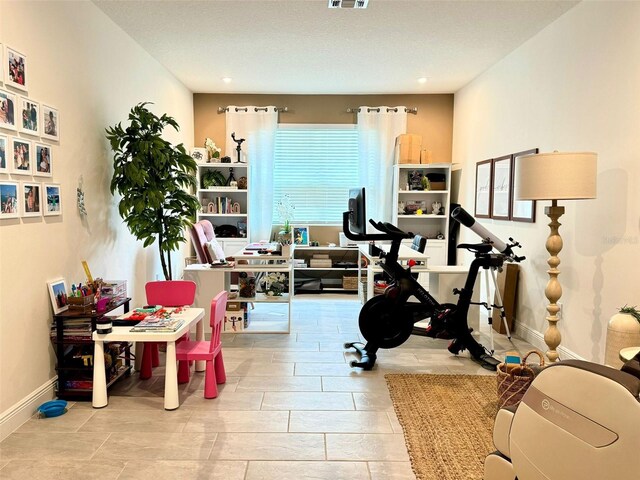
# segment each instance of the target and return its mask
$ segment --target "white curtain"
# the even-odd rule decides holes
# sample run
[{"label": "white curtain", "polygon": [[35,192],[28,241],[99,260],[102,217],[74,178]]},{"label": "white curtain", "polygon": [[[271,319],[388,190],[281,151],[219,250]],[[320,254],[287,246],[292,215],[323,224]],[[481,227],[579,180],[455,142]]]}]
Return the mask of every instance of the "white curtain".
[{"label": "white curtain", "polygon": [[231,134],[235,133],[235,140],[246,139],[241,145],[242,149],[242,161],[248,162],[248,174],[249,202],[248,219],[249,241],[270,240],[273,216],[272,207],[275,134],[277,129],[278,115],[276,107],[272,106],[263,107],[249,106],[229,106],[226,115],[226,150],[225,154],[231,158],[233,163],[237,161],[236,143],[231,139]]},{"label": "white curtain", "polygon": [[405,106],[391,107],[384,106],[376,107],[361,106],[357,118],[357,123],[359,134],[359,162],[361,183],[366,189],[366,195],[367,223],[369,218],[379,221],[391,222],[393,209],[393,169],[395,140],[398,135],[406,133],[407,117]]}]

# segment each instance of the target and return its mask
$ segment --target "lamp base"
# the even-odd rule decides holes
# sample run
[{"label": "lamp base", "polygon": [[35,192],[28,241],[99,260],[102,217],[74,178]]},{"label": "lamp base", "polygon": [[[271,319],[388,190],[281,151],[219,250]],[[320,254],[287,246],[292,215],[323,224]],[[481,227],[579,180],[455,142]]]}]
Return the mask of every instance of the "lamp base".
[{"label": "lamp base", "polygon": [[546,307],[548,314],[546,318],[548,325],[547,329],[544,334],[544,340],[549,349],[546,353],[547,358],[553,363],[558,360],[558,354],[556,350],[561,342],[561,333],[557,327],[557,323],[560,319],[558,315],[560,308],[557,303],[562,295],[562,289],[558,277],[560,273],[558,266],[560,262],[558,255],[562,249],[563,245],[562,239],[559,233],[560,224],[557,220],[564,214],[565,210],[563,206],[558,206],[555,199],[550,207],[545,207],[545,213],[551,220],[549,224],[550,232],[546,242],[546,248],[550,255],[547,261],[550,268],[547,272],[549,276],[549,280],[545,289],[545,295],[550,304]]}]

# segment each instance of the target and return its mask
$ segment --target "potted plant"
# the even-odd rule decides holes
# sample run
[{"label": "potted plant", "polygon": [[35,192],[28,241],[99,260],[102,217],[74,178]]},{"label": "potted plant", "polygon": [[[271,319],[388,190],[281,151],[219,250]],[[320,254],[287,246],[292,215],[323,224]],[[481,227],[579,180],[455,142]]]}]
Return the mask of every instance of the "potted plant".
[{"label": "potted plant", "polygon": [[278,232],[278,236],[280,241],[291,240],[291,221],[293,218],[295,208],[291,200],[290,195],[286,194],[280,199],[277,205],[277,209],[279,216],[283,223],[282,229]]},{"label": "potted plant", "polygon": [[618,309],[618,313],[612,316],[608,323],[605,354],[605,364],[609,365],[616,368],[620,368],[623,364],[619,357],[620,350],[627,347],[631,347],[640,346],[640,312],[636,306],[631,307],[626,305]]},{"label": "potted plant", "polygon": [[175,119],[164,114],[160,118],[146,108],[147,103],[140,103],[131,109],[128,119],[130,124],[124,128],[120,123],[106,129],[107,138],[114,153],[114,171],[110,187],[113,196],[117,192],[121,197],[118,207],[119,213],[132,234],[147,247],[157,240],[161,263],[165,279],[173,279],[170,252],[179,249],[179,244],[185,240],[182,229],[191,225],[200,206],[198,199],[184,189],[195,186],[196,162],[186,151],[182,144],[175,146],[162,137],[163,128],[170,126],[178,131],[179,127]]}]

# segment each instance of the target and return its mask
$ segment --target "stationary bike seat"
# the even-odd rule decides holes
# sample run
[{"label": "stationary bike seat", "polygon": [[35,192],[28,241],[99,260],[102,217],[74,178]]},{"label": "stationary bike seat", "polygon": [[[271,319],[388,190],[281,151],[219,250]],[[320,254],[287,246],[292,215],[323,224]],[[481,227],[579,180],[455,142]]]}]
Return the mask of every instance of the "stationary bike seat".
[{"label": "stationary bike seat", "polygon": [[494,247],[490,244],[486,243],[468,244],[464,243],[458,245],[457,248],[469,250],[476,253],[489,253]]}]

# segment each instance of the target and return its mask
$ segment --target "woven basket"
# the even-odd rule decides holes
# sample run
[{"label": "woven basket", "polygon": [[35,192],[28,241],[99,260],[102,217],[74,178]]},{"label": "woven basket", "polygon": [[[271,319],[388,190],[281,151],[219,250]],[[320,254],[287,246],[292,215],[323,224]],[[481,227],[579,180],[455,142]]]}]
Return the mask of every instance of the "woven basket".
[{"label": "woven basket", "polygon": [[523,357],[520,365],[509,368],[505,362],[498,364],[497,375],[498,405],[501,408],[516,405],[520,402],[526,391],[536,376],[536,372],[530,367],[526,363],[527,358],[534,353],[539,356],[540,360],[539,368],[544,366],[544,357],[542,353],[536,350],[531,350]]}]

